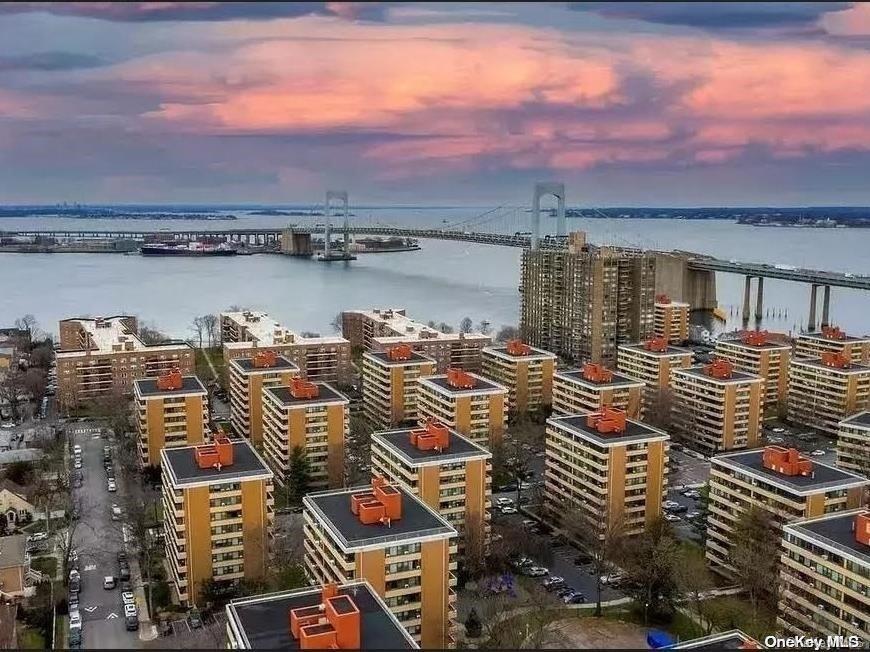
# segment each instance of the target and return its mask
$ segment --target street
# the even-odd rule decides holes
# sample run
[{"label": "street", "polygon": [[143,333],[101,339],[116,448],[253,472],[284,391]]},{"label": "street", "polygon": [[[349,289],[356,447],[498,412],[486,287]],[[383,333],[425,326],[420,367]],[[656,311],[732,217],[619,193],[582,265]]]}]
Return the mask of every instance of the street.
[{"label": "street", "polygon": [[113,503],[123,504],[118,493],[108,493],[103,465],[103,448],[108,442],[100,436],[100,426],[88,423],[69,423],[67,429],[71,445],[77,444],[82,447],[83,469],[83,483],[81,488],[73,490],[74,498],[79,506],[81,521],[74,531],[74,546],[78,553],[78,561],[83,585],[79,596],[79,608],[83,623],[83,647],[87,649],[129,649],[139,647],[139,631],[126,631],[120,587],[109,590],[103,588],[103,580],[106,575],[118,576],[117,553],[123,549],[123,539],[119,522],[111,520],[111,507]]}]

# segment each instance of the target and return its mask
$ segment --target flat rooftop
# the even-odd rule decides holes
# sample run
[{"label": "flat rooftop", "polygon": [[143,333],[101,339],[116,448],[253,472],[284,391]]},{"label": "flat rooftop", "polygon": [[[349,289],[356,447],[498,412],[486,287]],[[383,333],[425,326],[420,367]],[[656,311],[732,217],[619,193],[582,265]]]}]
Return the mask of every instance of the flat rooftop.
[{"label": "flat rooftop", "polygon": [[412,466],[433,463],[446,463],[460,461],[464,459],[484,457],[491,457],[491,453],[463,436],[454,430],[450,429],[450,443],[448,448],[442,451],[434,450],[421,450],[416,446],[411,444],[410,435],[412,428],[372,433],[372,438],[382,442],[383,446],[391,451]]},{"label": "flat rooftop", "polygon": [[391,485],[401,494],[402,506],[402,517],[387,525],[378,523],[372,524],[363,524],[351,510],[351,496],[371,492],[371,486],[363,486],[334,491],[308,493],[303,500],[305,507],[320,521],[325,525],[346,552],[371,546],[376,546],[414,540],[424,537],[438,536],[443,539],[457,535],[456,531],[451,525],[402,486],[398,484]]},{"label": "flat rooftop", "polygon": [[870,411],[863,411],[847,418],[839,423],[870,428]]},{"label": "flat rooftop", "polygon": [[[236,599],[227,604],[228,623],[245,648],[299,650],[299,641],[291,634],[289,626],[289,614],[292,609],[320,605],[322,597],[321,587]],[[414,649],[419,648],[367,582],[355,582],[338,587],[338,594],[351,597],[360,613],[360,647],[364,650],[375,650]]]},{"label": "flat rooftop", "polygon": [[823,364],[820,358],[796,357],[791,360],[795,364],[835,373],[846,374],[857,374],[870,372],[870,366],[850,362],[844,367],[839,367]]},{"label": "flat rooftop", "polygon": [[267,387],[264,391],[271,394],[283,407],[292,407],[325,403],[330,402],[349,402],[349,399],[326,383],[322,382],[315,383],[319,390],[319,395],[315,398],[297,398],[292,395],[289,387]]},{"label": "flat rooftop", "polygon": [[0,568],[7,568],[20,566],[24,565],[26,558],[26,535],[22,534],[0,537]]},{"label": "flat rooftop", "polygon": [[828,515],[823,517],[791,524],[786,527],[812,540],[824,543],[837,550],[858,557],[865,565],[870,566],[870,546],[861,543],[857,540],[853,529],[856,515],[867,511],[863,509],[833,515]]},{"label": "flat rooftop", "polygon": [[586,415],[569,415],[571,416],[552,417],[547,420],[550,424],[605,446],[610,445],[624,444],[660,438],[668,438],[668,434],[637,421],[626,419],[626,430],[620,433],[601,433],[587,425]]},{"label": "flat rooftop", "polygon": [[195,456],[196,446],[190,446],[161,449],[161,455],[163,464],[168,471],[176,486],[204,482],[211,482],[241,480],[258,476],[269,476],[273,474],[247,440],[236,439],[232,441],[233,445],[233,464],[219,469],[213,467],[205,468],[199,468]]},{"label": "flat rooftop", "polygon": [[813,460],[813,476],[787,476],[764,467],[762,462],[763,448],[746,451],[720,454],[712,458],[713,464],[720,463],[731,466],[741,471],[750,473],[757,478],[761,478],[795,493],[804,494],[841,487],[866,485],[870,482],[862,476],[831,466]]},{"label": "flat rooftop", "polygon": [[557,359],[556,354],[543,349],[532,347],[528,355],[514,355],[509,353],[505,345],[499,346],[492,346],[484,348],[483,352],[493,354],[504,359],[512,361],[533,360],[538,360]]},{"label": "flat rooftop", "polygon": [[654,305],[658,307],[690,307],[689,303],[680,301],[670,300],[671,301],[663,302],[659,301],[655,301]]},{"label": "flat rooftop", "polygon": [[[117,315],[108,317],[92,318],[70,318],[61,320],[61,323],[73,323],[89,334],[92,345],[90,352],[109,353],[116,353],[123,352],[124,345],[132,343],[132,352],[147,352],[170,350],[181,348],[192,348],[189,344],[181,340],[171,340],[158,344],[145,344],[130,327],[130,322],[136,318],[128,315]],[[58,350],[57,354],[62,357],[71,357],[85,354],[87,350],[79,348]],[[121,346],[121,351],[112,351],[115,345]]]},{"label": "flat rooftop", "polygon": [[729,378],[720,378],[708,375],[705,371],[706,365],[696,365],[696,366],[681,368],[671,370],[675,374],[686,374],[714,382],[722,384],[745,382],[763,382],[763,379],[758,375],[734,369]]},{"label": "flat rooftop", "polygon": [[717,344],[720,343],[750,350],[774,350],[791,349],[791,343],[780,342],[769,340],[765,340],[762,344],[758,345],[744,342],[742,339],[736,338],[738,339],[723,339],[717,340]]},{"label": "flat rooftop", "polygon": [[460,396],[469,394],[486,393],[506,392],[507,390],[504,386],[489,380],[477,374],[469,373],[476,381],[475,387],[466,389],[454,387],[448,383],[446,375],[430,376],[420,378],[418,382],[422,384],[430,384],[443,393]]},{"label": "flat rooftop", "polygon": [[870,335],[860,336],[845,334],[843,339],[836,339],[824,337],[820,331],[816,332],[801,332],[798,339],[805,339],[819,341],[832,344],[858,342],[870,342]]},{"label": "flat rooftop", "polygon": [[138,379],[133,382],[139,395],[149,398],[166,397],[197,393],[206,394],[207,390],[197,376],[184,376],[182,379],[182,388],[166,390],[157,388],[157,378],[152,378]]},{"label": "flat rooftop", "polygon": [[615,371],[611,371],[612,377],[610,381],[602,382],[598,382],[585,378],[582,369],[571,369],[563,371],[559,371],[554,374],[554,377],[564,378],[570,382],[594,388],[609,388],[639,386],[645,385],[644,381],[620,373]]},{"label": "flat rooftop", "polygon": [[490,340],[489,336],[474,332],[465,334],[453,333],[443,333],[420,322],[414,320],[406,315],[404,309],[391,309],[352,310],[347,313],[361,315],[384,326],[392,331],[392,335],[385,335],[373,338],[377,342],[384,344],[397,343],[414,340],[424,341],[429,340],[457,340],[461,337],[471,340]]},{"label": "flat rooftop", "polygon": [[745,643],[755,641],[751,637],[739,630],[728,631],[703,637],[682,642],[671,647],[670,649],[718,650],[737,650],[742,649]]},{"label": "flat rooftop", "polygon": [[633,344],[625,344],[617,346],[619,350],[626,350],[635,351],[653,357],[667,357],[678,356],[693,355],[693,351],[686,348],[668,345],[666,349],[662,351],[658,351],[647,349],[643,343],[637,343]]},{"label": "flat rooftop", "polygon": [[235,366],[245,373],[265,373],[275,371],[299,371],[299,367],[284,356],[276,356],[275,364],[267,367],[258,367],[254,365],[253,358],[246,357],[232,358],[229,363]]},{"label": "flat rooftop", "polygon": [[387,366],[400,366],[418,364],[426,362],[435,362],[432,359],[413,350],[409,359],[403,360],[395,360],[390,358],[387,352],[383,351],[364,352],[364,357],[368,357],[376,360],[379,364]]},{"label": "flat rooftop", "polygon": [[[331,344],[347,342],[344,338],[338,336],[314,337],[304,337],[292,330],[284,327],[267,313],[262,311],[237,311],[220,313],[222,319],[228,319],[233,321],[240,327],[244,327],[257,344],[263,346],[288,346],[306,344]],[[229,342],[223,345],[232,348],[249,348],[253,346],[253,341]]]}]

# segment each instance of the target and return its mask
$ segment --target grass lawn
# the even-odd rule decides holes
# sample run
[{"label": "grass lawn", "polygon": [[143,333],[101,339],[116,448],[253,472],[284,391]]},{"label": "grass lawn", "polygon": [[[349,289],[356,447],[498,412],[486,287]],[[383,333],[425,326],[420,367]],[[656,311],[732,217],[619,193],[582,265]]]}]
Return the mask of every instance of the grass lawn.
[{"label": "grass lawn", "polygon": [[57,565],[58,563],[56,557],[52,556],[46,556],[44,557],[34,558],[31,562],[31,566],[33,569],[46,574],[50,577],[54,579],[57,569]]},{"label": "grass lawn", "polygon": [[18,632],[18,642],[21,649],[46,649],[46,644],[41,633],[37,630],[25,627]]},{"label": "grass lawn", "polygon": [[723,631],[738,628],[758,640],[762,640],[764,636],[776,630],[776,613],[768,609],[763,605],[759,606],[757,615],[753,614],[751,603],[746,599],[740,596],[723,596],[704,601],[704,612],[718,630]]},{"label": "grass lawn", "polygon": [[67,635],[68,637],[68,627],[69,617],[66,615],[57,615],[55,622],[55,649],[66,649],[68,646]]}]

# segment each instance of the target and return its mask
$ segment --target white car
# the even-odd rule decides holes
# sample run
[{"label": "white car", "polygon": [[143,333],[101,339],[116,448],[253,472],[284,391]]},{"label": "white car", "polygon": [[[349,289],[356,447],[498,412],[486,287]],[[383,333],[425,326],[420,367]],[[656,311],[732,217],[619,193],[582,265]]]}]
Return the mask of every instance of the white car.
[{"label": "white car", "polygon": [[135,604],[125,604],[124,607],[125,616],[138,616],[138,611]]},{"label": "white car", "polygon": [[107,488],[109,492],[116,492],[117,488],[115,481],[113,479],[109,479],[107,483]]},{"label": "white car", "polygon": [[111,511],[112,516],[112,520],[115,521],[120,520],[122,516],[122,511],[120,507],[116,504],[112,504]]},{"label": "white car", "polygon": [[74,611],[69,614],[70,627],[80,627],[82,622],[80,613],[78,611]]},{"label": "white car", "polygon": [[663,504],[663,508],[666,509],[672,509],[674,508],[679,507],[679,503],[675,501],[671,500],[666,500]]},{"label": "white car", "polygon": [[813,456],[824,456],[827,452],[821,449],[815,449],[817,450],[813,450],[810,454]]},{"label": "white car", "polygon": [[135,605],[135,598],[133,592],[126,591],[121,594],[122,600],[124,605]]},{"label": "white car", "polygon": [[785,429],[781,427],[776,427],[772,429],[772,432],[776,434],[780,434],[785,432]]},{"label": "white car", "polygon": [[4,429],[11,429],[15,427],[15,424],[11,423],[6,423],[1,426]]},{"label": "white car", "polygon": [[514,501],[510,498],[506,497],[498,497],[496,500],[497,505],[501,506],[512,505]]},{"label": "white car", "polygon": [[35,534],[27,536],[27,541],[32,542],[44,541],[48,539],[48,534],[45,532],[40,532]]},{"label": "white car", "polygon": [[512,506],[508,505],[506,505],[500,509],[500,512],[505,515],[510,514],[516,514],[518,513],[516,508]]},{"label": "white car", "polygon": [[549,570],[547,568],[538,566],[532,566],[524,570],[524,572],[527,576],[534,577],[541,577],[549,574]]},{"label": "white car", "polygon": [[676,522],[681,520],[679,516],[677,516],[674,514],[667,513],[663,516],[666,521],[671,522]]},{"label": "white car", "polygon": [[82,467],[82,461],[79,457],[74,460],[74,468],[77,469],[81,469]]},{"label": "white car", "polygon": [[75,455],[80,456],[82,455],[82,449],[81,445],[76,444],[73,449]]}]

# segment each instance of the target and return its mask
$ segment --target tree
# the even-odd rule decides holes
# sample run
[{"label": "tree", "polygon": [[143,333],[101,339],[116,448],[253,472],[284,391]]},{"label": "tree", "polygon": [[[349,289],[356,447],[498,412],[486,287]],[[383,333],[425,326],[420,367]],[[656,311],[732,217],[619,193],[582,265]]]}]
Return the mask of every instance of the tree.
[{"label": "tree", "polygon": [[220,324],[220,320],[218,316],[214,314],[207,314],[202,316],[203,321],[209,345],[210,348],[220,344],[221,340]]},{"label": "tree", "polygon": [[336,333],[341,333],[343,329],[343,313],[339,311],[334,317],[330,323],[331,326]]},{"label": "tree", "polygon": [[146,594],[148,612],[153,615],[154,572],[162,553],[162,547],[152,532],[152,528],[160,528],[162,524],[159,518],[159,505],[161,501],[161,492],[143,485],[132,469],[125,469],[127,491],[124,497],[124,511],[126,524],[129,529],[129,536],[139,556],[141,573],[146,586],[150,587]]},{"label": "tree", "polygon": [[45,341],[31,348],[30,359],[30,366],[38,368],[48,370],[52,365],[54,358],[54,353],[52,341]]},{"label": "tree", "polygon": [[461,321],[459,327],[459,332],[462,333],[467,334],[471,332],[473,327],[473,323],[470,317],[465,316]]},{"label": "tree", "polygon": [[492,326],[490,321],[484,319],[480,321],[477,327],[477,331],[485,335],[489,335],[492,331]]},{"label": "tree", "polygon": [[682,545],[676,567],[676,575],[677,585],[681,594],[687,599],[697,615],[698,621],[703,624],[706,620],[708,624],[707,634],[709,634],[710,620],[706,615],[705,603],[703,599],[705,592],[713,588],[714,584],[712,576],[708,568],[704,554],[702,550],[693,546]]},{"label": "tree", "polygon": [[746,592],[752,606],[754,618],[758,616],[758,606],[766,598],[769,603],[775,605],[776,591],[778,580],[779,547],[780,539],[778,529],[769,512],[756,506],[752,506],[739,516],[733,531],[729,560],[735,571],[735,578]]},{"label": "tree", "polygon": [[506,342],[510,340],[519,339],[520,335],[519,329],[514,326],[505,325],[501,327],[497,334],[495,338],[497,342]]},{"label": "tree", "polygon": [[38,323],[34,315],[30,314],[25,314],[25,315],[15,320],[15,326],[17,329],[27,331],[30,340],[35,339],[34,335],[38,332]]},{"label": "tree", "polygon": [[345,472],[348,486],[352,486],[368,482],[371,476],[368,468],[362,468],[369,464],[370,454],[371,435],[376,427],[365,417],[361,415],[351,415],[350,420],[349,434],[346,441],[345,448],[346,467]]},{"label": "tree", "polygon": [[670,429],[672,421],[673,397],[673,391],[668,387],[655,389],[647,388],[648,405],[645,414],[644,421],[654,427],[666,430]]},{"label": "tree", "polygon": [[34,467],[31,462],[23,461],[18,461],[12,463],[7,466],[4,474],[6,479],[21,486],[27,486],[34,480],[35,474]]},{"label": "tree", "polygon": [[308,485],[310,481],[310,464],[304,448],[300,446],[294,446],[291,452],[289,460],[289,467],[285,477],[285,482],[288,500],[288,504],[293,505],[301,505],[302,501],[308,490]]},{"label": "tree", "polygon": [[438,330],[443,333],[448,334],[453,333],[453,328],[445,322],[441,322],[438,327]]},{"label": "tree", "polygon": [[17,420],[21,417],[20,408],[24,392],[23,381],[23,372],[16,366],[11,366],[0,380],[0,402],[5,401],[9,406],[13,419]]},{"label": "tree", "polygon": [[144,343],[151,345],[164,343],[170,339],[165,334],[158,330],[155,326],[143,323],[140,323],[137,334]]},{"label": "tree", "polygon": [[33,401],[40,403],[45,395],[48,383],[46,373],[43,369],[32,367],[24,372],[21,377],[21,384],[24,390],[31,395]]},{"label": "tree", "polygon": [[620,550],[621,565],[626,574],[626,590],[638,604],[644,604],[644,625],[648,624],[648,613],[660,616],[672,613],[677,594],[676,566],[678,559],[678,545],[670,524],[661,517],[650,524],[642,534],[626,539]]},{"label": "tree", "polygon": [[93,404],[93,412],[96,417],[105,420],[106,426],[114,432],[122,448],[132,429],[130,422],[130,399],[122,393],[120,389],[114,388],[111,392],[96,399]]},{"label": "tree", "polygon": [[502,443],[492,446],[493,458],[493,472],[497,482],[506,477],[517,484],[517,504],[520,505],[521,491],[520,483],[526,480],[534,459],[535,451],[543,448],[544,434],[545,427],[531,420],[528,414],[523,413],[514,417]]},{"label": "tree", "polygon": [[198,348],[203,348],[203,341],[205,333],[205,325],[201,316],[196,316],[192,321],[191,328],[197,336]]},{"label": "tree", "polygon": [[482,624],[475,608],[472,607],[467,618],[466,619],[464,624],[465,628],[466,636],[470,638],[479,638],[482,633]]}]

